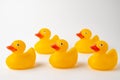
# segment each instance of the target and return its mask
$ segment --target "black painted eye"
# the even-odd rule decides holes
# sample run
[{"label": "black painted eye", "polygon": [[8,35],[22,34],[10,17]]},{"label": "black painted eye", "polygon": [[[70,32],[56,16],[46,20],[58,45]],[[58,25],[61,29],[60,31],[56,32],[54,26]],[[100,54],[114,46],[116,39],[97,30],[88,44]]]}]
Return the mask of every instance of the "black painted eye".
[{"label": "black painted eye", "polygon": [[100,44],[100,46],[103,46],[103,44]]},{"label": "black painted eye", "polygon": [[18,43],[17,46],[20,46]]},{"label": "black painted eye", "polygon": [[63,45],[63,43],[60,44]]},{"label": "black painted eye", "polygon": [[45,33],[46,33],[46,31],[42,31]]},{"label": "black painted eye", "polygon": [[87,34],[87,32],[84,33]]}]

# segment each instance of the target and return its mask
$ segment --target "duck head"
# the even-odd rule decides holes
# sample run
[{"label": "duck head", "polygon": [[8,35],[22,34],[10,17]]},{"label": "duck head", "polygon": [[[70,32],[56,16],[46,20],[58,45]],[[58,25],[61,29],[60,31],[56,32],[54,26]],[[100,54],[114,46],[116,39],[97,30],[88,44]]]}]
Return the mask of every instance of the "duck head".
[{"label": "duck head", "polygon": [[104,53],[108,50],[108,44],[104,41],[100,41],[96,42],[96,44],[92,46],[91,45],[91,49],[95,51],[95,52]]},{"label": "duck head", "polygon": [[92,35],[91,31],[88,29],[83,29],[80,31],[81,32],[76,34],[79,38],[84,39],[82,38],[86,39],[89,39]]},{"label": "duck head", "polygon": [[46,28],[42,28],[37,34],[35,34],[38,38],[43,39],[49,39],[51,35],[51,34],[50,30]]},{"label": "duck head", "polygon": [[67,50],[68,46],[68,42],[66,40],[60,39],[62,40],[58,40],[54,45],[50,46],[57,51],[63,52]]},{"label": "duck head", "polygon": [[23,53],[26,47],[25,43],[23,41],[19,40],[15,40],[10,46],[7,46],[8,49],[15,53]]}]

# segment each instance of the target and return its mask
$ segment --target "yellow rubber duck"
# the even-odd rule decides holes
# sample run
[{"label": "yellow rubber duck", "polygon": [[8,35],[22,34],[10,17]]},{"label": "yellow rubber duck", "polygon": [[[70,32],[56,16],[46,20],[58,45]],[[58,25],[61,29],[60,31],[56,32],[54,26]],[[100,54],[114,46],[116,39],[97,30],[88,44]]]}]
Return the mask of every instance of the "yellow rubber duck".
[{"label": "yellow rubber duck", "polygon": [[25,54],[24,51],[26,47],[25,43],[23,41],[19,40],[15,40],[11,45],[7,47],[8,49],[12,51],[12,54],[7,57],[6,62],[7,66],[12,69],[17,69],[18,70],[32,68],[35,64],[36,56],[35,52],[33,48],[30,48]]},{"label": "yellow rubber duck", "polygon": [[50,54],[54,52],[55,51],[52,47],[51,49],[51,44],[53,44],[60,38],[56,35],[51,39],[49,39],[51,35],[51,34],[50,30],[46,28],[43,28],[35,35],[39,38],[41,39],[36,43],[34,47],[37,52],[37,53],[42,54]]},{"label": "yellow rubber duck", "polygon": [[79,34],[78,32],[76,35],[80,38],[82,38],[80,40],[76,42],[75,46],[78,52],[83,53],[87,53],[85,54],[91,53],[94,51],[89,47],[92,45],[97,41],[99,40],[99,37],[97,35],[95,36],[91,39],[92,34],[90,30],[85,28],[86,29],[82,29]]},{"label": "yellow rubber duck", "polygon": [[69,49],[71,50],[67,52],[68,45],[67,41],[66,41],[62,39],[60,40],[58,40],[53,46],[52,44],[52,48],[54,48],[56,50],[55,53],[54,53],[50,56],[49,61],[52,66],[56,68],[69,68],[74,67],[77,62],[78,56],[78,54],[76,48]]},{"label": "yellow rubber duck", "polygon": [[109,70],[113,69],[116,65],[118,60],[117,53],[115,49],[111,49],[110,51],[106,53],[106,52],[108,49],[108,44],[104,41],[98,41],[95,45],[90,48],[93,49],[95,51],[92,56],[88,59],[88,63],[91,68],[99,70]]}]

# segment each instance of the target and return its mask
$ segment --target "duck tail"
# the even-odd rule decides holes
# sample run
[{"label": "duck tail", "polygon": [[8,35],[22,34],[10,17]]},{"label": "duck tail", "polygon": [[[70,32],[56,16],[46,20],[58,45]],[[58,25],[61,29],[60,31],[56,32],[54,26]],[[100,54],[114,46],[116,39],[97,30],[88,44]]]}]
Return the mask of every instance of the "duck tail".
[{"label": "duck tail", "polygon": [[59,40],[59,37],[60,36],[57,35],[53,36],[54,37],[50,40],[53,42],[57,42],[55,41]]},{"label": "duck tail", "polygon": [[111,49],[108,53],[108,56],[111,58],[117,63],[118,59],[116,50],[115,49]]},{"label": "duck tail", "polygon": [[93,42],[97,42],[99,40],[99,36],[97,35],[95,35],[92,40]]},{"label": "duck tail", "polygon": [[32,48],[31,48],[26,52],[26,56],[29,56],[34,58],[35,60],[36,58],[36,54],[34,49]]},{"label": "duck tail", "polygon": [[71,48],[68,52],[68,55],[72,58],[76,58],[77,60],[78,54],[78,53],[75,47]]}]

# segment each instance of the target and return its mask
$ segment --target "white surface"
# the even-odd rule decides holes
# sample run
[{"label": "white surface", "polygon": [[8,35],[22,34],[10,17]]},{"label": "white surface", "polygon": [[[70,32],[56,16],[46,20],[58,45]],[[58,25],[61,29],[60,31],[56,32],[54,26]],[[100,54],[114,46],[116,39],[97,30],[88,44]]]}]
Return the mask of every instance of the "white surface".
[{"label": "white surface", "polygon": [[27,49],[31,46],[33,46],[38,40],[39,39],[33,35],[38,32],[40,28],[45,27],[49,27],[52,32],[52,37],[54,34],[58,34],[61,38],[65,39],[69,42],[70,48],[72,47],[79,38],[75,35],[78,32],[83,28],[86,27],[92,30],[93,34],[93,35],[98,34],[101,39],[104,40],[109,43],[110,50],[112,48],[118,49],[117,50],[119,57],[120,49],[120,36],[119,38],[120,30],[119,26],[120,24],[120,1],[118,0],[0,0],[0,80],[119,80],[120,78],[120,69],[119,62],[116,69],[112,71],[99,71],[93,70],[88,67],[87,63],[88,57],[91,55],[85,55],[79,54],[79,59],[78,63],[75,68],[69,69],[56,69],[50,66],[48,61],[49,57],[49,55],[37,55],[37,58],[36,67],[28,70],[23,70],[19,71],[15,70],[11,70],[6,66],[5,61],[6,57],[11,53],[10,51],[6,49],[6,46],[10,45],[12,41],[17,40],[15,39],[20,39],[25,41],[27,45]]}]

